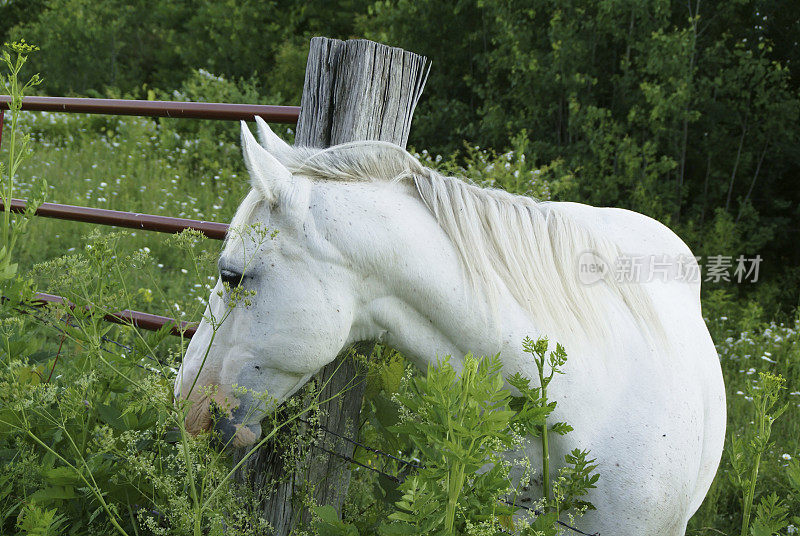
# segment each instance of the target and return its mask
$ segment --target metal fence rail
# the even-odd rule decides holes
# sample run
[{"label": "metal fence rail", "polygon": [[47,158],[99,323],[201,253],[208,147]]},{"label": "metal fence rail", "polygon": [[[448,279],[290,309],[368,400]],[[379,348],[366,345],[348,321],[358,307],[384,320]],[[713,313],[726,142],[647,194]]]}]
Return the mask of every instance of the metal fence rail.
[{"label": "metal fence rail", "polygon": [[[261,116],[266,122],[293,124],[298,122],[300,108],[296,106],[284,106],[166,101],[153,101],[50,97],[24,97],[22,110],[70,113],[79,113],[218,120],[254,120],[255,116]],[[44,203],[35,211],[37,216],[160,232],[177,233],[187,229],[195,229],[212,239],[224,240],[229,225],[222,223],[52,203]],[[195,333],[196,325],[185,322],[179,322],[171,318],[137,311],[126,310],[104,315],[108,321],[154,331],[171,324],[171,334],[190,337]],[[64,297],[41,293],[35,296],[40,305],[66,302]],[[10,96],[0,95],[0,144],[2,140],[4,113],[10,101]],[[20,199],[11,199],[10,211],[16,213],[24,212],[27,202]],[[4,202],[0,199],[0,212],[5,210]]]},{"label": "metal fence rail", "polygon": [[[170,334],[191,338],[196,332],[197,324],[188,322],[179,322],[172,318],[136,311],[126,309],[118,312],[110,313],[104,315],[104,320],[114,323],[124,325],[132,325],[138,328],[152,331],[156,331],[167,325],[171,325]],[[67,299],[61,296],[43,293],[37,293],[34,299],[34,304],[42,306],[53,303],[67,303],[72,310],[76,306],[69,303]]]},{"label": "metal fence rail", "polygon": [[[261,116],[266,122],[294,124],[298,121],[300,108],[296,106],[286,106],[166,101],[152,101],[112,99],[75,98],[55,97],[24,97],[22,110],[57,112],[99,114],[157,117],[205,119],[216,120],[254,120],[254,116]],[[0,95],[0,110],[8,110],[9,96]]]},{"label": "metal fence rail", "polygon": [[[229,224],[138,213],[52,203],[42,203],[34,214],[38,216],[66,220],[75,221],[168,233],[178,233],[186,229],[194,229],[213,239],[224,240]],[[19,199],[11,199],[11,212],[20,213],[25,211],[27,201]],[[0,198],[0,212],[6,207]]]}]

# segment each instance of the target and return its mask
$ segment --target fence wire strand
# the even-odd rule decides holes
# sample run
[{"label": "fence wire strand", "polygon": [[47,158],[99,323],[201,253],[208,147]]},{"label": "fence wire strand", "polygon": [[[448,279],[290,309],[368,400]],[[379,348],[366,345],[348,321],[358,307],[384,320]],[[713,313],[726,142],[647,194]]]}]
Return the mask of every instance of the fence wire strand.
[{"label": "fence wire strand", "polygon": [[[314,425],[301,419],[301,421],[334,436],[376,454],[399,462],[418,469],[426,468],[425,467],[402,459],[385,452],[369,447],[357,441],[330,430],[320,425]],[[368,466],[344,454],[329,450],[316,444],[312,444],[312,447],[355,464],[366,469],[377,473],[397,483],[401,483],[405,481],[404,477],[389,474],[377,468]],[[557,524],[575,533],[585,536],[600,536],[600,532],[592,533],[587,533],[567,523],[560,520],[556,520]],[[505,499],[500,499],[507,505],[526,510],[537,516],[543,515],[543,511],[513,502]]]}]

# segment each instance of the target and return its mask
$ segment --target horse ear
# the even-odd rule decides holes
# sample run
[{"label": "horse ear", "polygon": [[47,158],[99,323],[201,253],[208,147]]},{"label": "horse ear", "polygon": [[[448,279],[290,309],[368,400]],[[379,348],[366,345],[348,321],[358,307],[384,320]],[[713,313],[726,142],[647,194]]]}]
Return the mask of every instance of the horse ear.
[{"label": "horse ear", "polygon": [[259,138],[261,145],[281,162],[286,163],[293,150],[291,146],[273,132],[269,125],[259,116],[255,116]]},{"label": "horse ear", "polygon": [[250,174],[252,187],[260,192],[269,203],[274,205],[280,197],[280,193],[285,191],[290,187],[292,180],[292,175],[290,171],[256,141],[246,123],[241,121],[241,139],[244,161]]}]

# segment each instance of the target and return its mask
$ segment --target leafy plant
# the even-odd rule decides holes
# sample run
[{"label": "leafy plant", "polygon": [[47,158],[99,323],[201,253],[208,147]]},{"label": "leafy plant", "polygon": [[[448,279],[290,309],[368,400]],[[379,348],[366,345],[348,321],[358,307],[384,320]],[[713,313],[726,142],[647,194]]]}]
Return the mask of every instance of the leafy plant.
[{"label": "leafy plant", "polygon": [[[395,503],[397,509],[388,518],[394,522],[380,526],[381,534],[464,534],[479,530],[487,534],[498,534],[515,523],[511,521],[520,508],[513,500],[519,493],[510,473],[516,463],[522,470],[522,481],[530,481],[530,467],[525,459],[510,461],[505,453],[523,446],[530,435],[542,438],[544,450],[543,471],[550,472],[550,454],[546,436],[549,432],[565,434],[572,429],[564,422],[548,424],[547,419],[557,404],[547,399],[547,387],[566,360],[566,353],[560,345],[548,355],[546,338],[535,342],[526,339],[524,346],[538,360],[540,387],[532,388],[528,379],[516,374],[507,380],[521,395],[513,398],[503,378],[499,356],[479,359],[469,355],[465,357],[459,374],[448,358],[428,368],[427,375],[407,378],[394,399],[400,406],[400,422],[389,428],[407,444],[405,451],[419,455],[420,465],[398,488],[403,497]],[[579,499],[597,482],[596,466],[585,451],[576,450],[566,456],[566,463],[555,482],[545,477],[543,510],[526,514],[517,528],[531,533],[555,534],[560,513],[572,509],[579,514],[592,505]]]},{"label": "leafy plant", "polygon": [[540,387],[531,388],[529,380],[518,373],[508,379],[509,383],[523,395],[513,401],[511,407],[518,411],[517,421],[523,424],[526,433],[540,438],[543,454],[542,467],[544,510],[555,512],[554,520],[558,519],[561,512],[573,509],[582,511],[595,508],[589,503],[579,499],[594,487],[600,475],[593,473],[597,466],[593,460],[587,460],[589,452],[576,449],[565,456],[566,465],[562,470],[555,484],[551,483],[549,436],[550,432],[565,436],[574,429],[565,422],[548,423],[548,418],[556,408],[556,402],[548,399],[547,389],[556,374],[563,374],[562,368],[568,358],[561,344],[556,344],[556,349],[548,353],[549,342],[545,337],[534,341],[527,337],[523,342],[523,349],[532,356],[537,367]]},{"label": "leafy plant", "polygon": [[29,503],[20,513],[17,522],[17,527],[20,531],[20,534],[26,536],[56,536],[60,534],[65,527],[66,518],[62,515],[58,515],[56,509],[46,509],[38,507],[35,503]]},{"label": "leafy plant", "polygon": [[[425,377],[412,378],[404,391],[395,397],[401,406],[403,418],[393,430],[406,438],[421,455],[425,467],[417,471],[417,477],[406,481],[399,487],[404,499],[398,503],[398,510],[389,518],[421,534],[437,533],[452,534],[462,531],[467,522],[495,524],[497,515],[511,515],[513,508],[499,503],[500,497],[509,491],[508,467],[499,454],[513,445],[510,424],[514,414],[508,406],[508,392],[504,390],[499,357],[478,360],[470,355],[465,358],[460,377],[447,358],[436,367],[430,366]],[[438,503],[435,516],[423,515]],[[492,467],[479,475],[475,473],[488,463]]]},{"label": "leafy plant", "polygon": [[[740,490],[743,510],[741,536],[751,535],[750,524],[751,512],[756,493],[756,487],[762,455],[770,445],[769,440],[773,424],[789,406],[775,407],[785,383],[784,378],[769,373],[761,372],[757,383],[747,385],[749,394],[752,398],[754,413],[754,425],[745,437],[731,435],[729,456],[733,470],[731,478],[735,486]],[[753,534],[759,536],[776,532],[786,526],[786,513],[775,494],[762,498],[756,512],[756,518],[753,524]]]},{"label": "leafy plant", "polygon": [[18,239],[25,229],[30,218],[43,200],[43,193],[47,185],[42,181],[41,192],[28,203],[23,214],[15,219],[11,215],[11,202],[14,191],[14,178],[24,160],[30,156],[30,136],[21,134],[19,126],[19,117],[25,92],[41,83],[41,79],[38,74],[34,75],[26,82],[19,81],[20,72],[27,61],[28,54],[39,49],[22,40],[19,42],[5,43],[0,57],[8,72],[5,76],[0,76],[0,87],[4,93],[10,96],[9,107],[11,118],[11,126],[9,134],[8,164],[0,163],[0,190],[4,206],[2,226],[2,242],[0,246],[0,282],[4,283],[14,279],[17,273],[18,265],[12,261],[14,247]]},{"label": "leafy plant", "polygon": [[762,498],[756,509],[756,515],[750,530],[751,536],[772,536],[779,533],[787,527],[788,523],[787,518],[788,510],[779,498],[775,492]]}]

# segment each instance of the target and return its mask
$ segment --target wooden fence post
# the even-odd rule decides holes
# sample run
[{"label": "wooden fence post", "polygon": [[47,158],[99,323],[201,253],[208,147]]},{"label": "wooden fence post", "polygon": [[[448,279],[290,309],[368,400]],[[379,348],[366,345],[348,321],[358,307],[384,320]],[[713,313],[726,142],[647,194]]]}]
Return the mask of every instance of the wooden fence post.
[{"label": "wooden fence post", "polygon": [[[318,37],[311,40],[295,144],[299,146],[325,147],[357,140],[383,140],[405,147],[407,141],[414,109],[423,89],[429,68],[427,59],[416,54],[366,40],[338,40]],[[349,462],[314,447],[300,467],[284,467],[279,450],[267,444],[246,463],[240,475],[257,494],[269,489],[271,494],[263,500],[264,514],[272,525],[276,536],[288,536],[292,529],[310,519],[309,513],[299,502],[295,492],[304,488],[312,491],[316,504],[333,506],[340,513],[350,480]],[[330,380],[320,398],[325,399],[349,387],[345,393],[326,405],[320,424],[327,429],[355,440],[364,390],[364,382],[352,361],[340,356],[317,375],[318,386]],[[353,445],[326,433],[318,442],[320,447],[347,457],[353,456]]]}]

